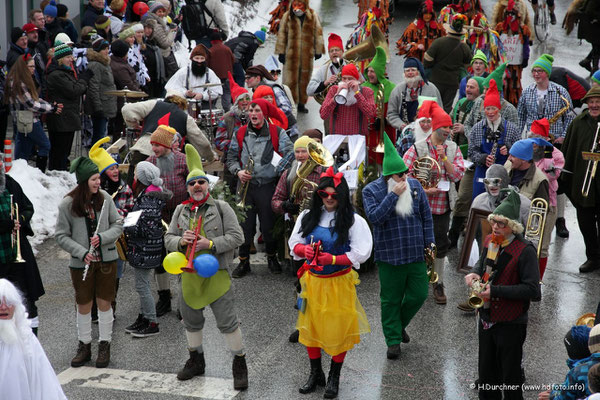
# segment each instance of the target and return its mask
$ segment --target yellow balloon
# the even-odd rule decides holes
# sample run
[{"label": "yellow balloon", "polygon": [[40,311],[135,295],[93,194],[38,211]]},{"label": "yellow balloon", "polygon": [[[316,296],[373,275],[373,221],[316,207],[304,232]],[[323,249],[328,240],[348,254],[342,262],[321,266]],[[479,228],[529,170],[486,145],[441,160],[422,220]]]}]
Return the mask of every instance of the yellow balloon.
[{"label": "yellow balloon", "polygon": [[187,260],[184,254],[180,252],[172,252],[165,257],[163,261],[163,266],[166,272],[176,275],[183,273],[182,268],[186,266]]}]

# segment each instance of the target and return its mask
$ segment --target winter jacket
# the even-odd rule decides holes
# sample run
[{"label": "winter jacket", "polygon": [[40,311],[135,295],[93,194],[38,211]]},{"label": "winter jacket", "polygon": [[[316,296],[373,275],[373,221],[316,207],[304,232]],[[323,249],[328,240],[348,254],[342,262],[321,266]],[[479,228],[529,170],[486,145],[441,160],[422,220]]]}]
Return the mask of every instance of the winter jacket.
[{"label": "winter jacket", "polygon": [[[390,125],[399,130],[403,129],[403,127],[414,121],[404,121],[403,118],[404,96],[406,91],[410,101],[410,90],[407,90],[406,82],[400,82],[392,91],[389,97],[387,120]],[[431,81],[423,85],[419,90],[419,95],[436,98],[436,101],[441,108],[443,105],[440,93],[436,86]]]},{"label": "winter jacket", "polygon": [[8,71],[16,61],[19,56],[23,56],[25,54],[29,52],[29,49],[24,49],[20,47],[13,43],[10,43],[9,50],[7,54],[6,64],[7,66]]},{"label": "winter jacket", "polygon": [[[59,205],[59,209],[55,232],[55,238],[59,246],[71,255],[69,266],[72,268],[77,268],[81,269],[85,267],[85,257],[88,253],[90,248],[90,238],[85,217],[75,216],[72,211],[72,207],[73,197],[66,195]],[[98,235],[100,239],[100,244],[98,253],[102,262],[109,262],[116,261],[118,257],[115,243],[121,234],[123,229],[122,225],[123,221],[119,215],[113,201],[108,193],[100,189],[106,203],[107,210],[102,220],[99,221]],[[100,211],[96,214],[100,217]]]},{"label": "winter jacket", "polygon": [[162,57],[168,57],[172,52],[172,48],[176,32],[170,29],[166,22],[155,14],[153,13],[147,13],[148,22],[153,28],[153,32],[150,38],[154,40],[161,50]]},{"label": "winter jacket", "polygon": [[[549,183],[547,177],[533,162],[521,180],[518,184],[519,193],[532,200],[536,198],[541,198],[549,202]],[[509,174],[509,178],[512,180],[513,173],[511,160],[507,160],[504,165],[505,168]]]},{"label": "winter jacket", "polygon": [[48,44],[49,48],[54,46],[54,41],[56,36],[60,33],[64,33],[64,31],[58,19],[54,19],[54,20],[51,24],[47,23],[45,24],[46,34],[45,42]]},{"label": "winter jacket", "polygon": [[129,212],[142,211],[136,225],[123,228],[127,238],[127,258],[130,264],[136,268],[156,268],[160,266],[162,261],[162,252],[164,243],[163,238],[163,229],[161,219],[161,212],[167,201],[173,194],[169,191],[147,191],[139,195],[135,200],[133,209]]},{"label": "winter jacket", "polygon": [[59,22],[62,29],[69,37],[73,43],[77,43],[79,36],[78,37],[78,32],[74,24],[70,19],[64,18],[59,18]]},{"label": "winter jacket", "polygon": [[126,59],[116,57],[112,54],[110,65],[116,87],[119,90],[123,89],[126,87],[130,90],[139,91],[140,89],[136,79],[136,75],[134,70],[128,63]]},{"label": "winter jacket", "polygon": [[260,43],[253,33],[245,31],[241,31],[237,37],[227,41],[224,44],[232,50],[236,62],[240,63],[245,70],[253,64],[254,55],[260,44]]},{"label": "winter jacket", "polygon": [[591,394],[588,382],[588,373],[591,368],[592,367],[600,362],[600,353],[593,353],[590,357],[577,361],[567,374],[565,380],[561,385],[557,385],[560,389],[554,389],[550,394],[549,399],[556,400],[570,400],[581,399]]},{"label": "winter jacket", "polygon": [[103,9],[98,9],[89,4],[88,4],[84,12],[83,17],[81,20],[81,27],[90,26],[94,28],[95,30],[95,22],[98,16],[103,15],[104,11]]},{"label": "winter jacket", "polygon": [[472,57],[471,49],[463,42],[459,36],[452,35],[435,39],[424,55],[424,68],[431,68],[431,76],[430,81],[435,83],[437,87],[441,85],[449,86],[454,85],[458,88],[460,81],[460,73],[462,68],[470,64]]},{"label": "winter jacket", "polygon": [[88,85],[84,79],[77,80],[72,69],[65,66],[59,66],[54,62],[49,65],[48,70],[47,80],[49,101],[64,105],[61,114],[50,114],[47,118],[48,131],[63,132],[73,132],[81,129],[81,117],[80,113],[81,109],[80,105],[82,95],[86,92]]},{"label": "winter jacket", "polygon": [[88,89],[85,102],[85,113],[92,116],[101,114],[104,118],[112,118],[116,116],[117,112],[117,98],[114,96],[105,95],[105,91],[116,90],[114,79],[110,65],[110,58],[97,52],[92,49],[88,49],[87,53],[88,63],[88,69],[92,70],[94,74],[88,84]]},{"label": "winter jacket", "polygon": [[218,77],[222,80],[228,77],[228,72],[233,72],[233,67],[234,59],[233,54],[230,48],[224,45],[222,41],[214,41],[211,48],[209,50],[210,55],[208,59],[208,67],[213,70]]}]

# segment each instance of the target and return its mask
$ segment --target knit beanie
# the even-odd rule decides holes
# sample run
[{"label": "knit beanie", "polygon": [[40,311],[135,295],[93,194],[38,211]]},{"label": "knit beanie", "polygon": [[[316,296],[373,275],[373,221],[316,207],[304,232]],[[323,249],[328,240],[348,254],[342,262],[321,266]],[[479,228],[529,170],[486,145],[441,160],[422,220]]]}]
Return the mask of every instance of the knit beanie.
[{"label": "knit beanie", "polygon": [[128,54],[129,48],[130,48],[128,43],[123,40],[119,39],[119,40],[114,41],[111,46],[111,48],[112,54],[118,58],[122,58],[124,57]]},{"label": "knit beanie", "polygon": [[543,54],[532,64],[532,69],[537,68],[535,67],[540,68],[543,70],[550,76],[552,69],[552,64],[554,60],[554,56],[547,54]]},{"label": "knit beanie", "polygon": [[106,170],[113,165],[117,165],[117,163],[112,157],[101,145],[109,142],[111,138],[107,136],[101,139],[94,144],[91,148],[89,152],[89,157],[96,166],[101,174]]},{"label": "knit beanie", "polygon": [[[133,26],[132,26],[122,30],[119,32],[118,37],[119,39],[124,40],[129,37],[131,37],[135,35],[135,31],[133,28]],[[143,25],[142,28],[143,30]]]},{"label": "knit beanie", "polygon": [[171,150],[176,130],[169,126],[163,125],[159,125],[155,131],[151,134],[150,141],[151,144],[155,143]]},{"label": "knit beanie", "polygon": [[328,51],[333,47],[337,47],[343,51],[344,49],[342,38],[338,35],[334,33],[330,33],[328,37]]},{"label": "knit beanie", "polygon": [[499,92],[495,80],[491,80],[489,86],[488,90],[486,92],[484,100],[484,107],[495,107],[501,109],[500,93]]},{"label": "knit beanie", "polygon": [[596,325],[591,329],[588,342],[588,347],[591,354],[595,353],[600,352],[600,324],[599,324],[597,325]]},{"label": "knit beanie", "polygon": [[573,360],[580,360],[590,356],[590,352],[588,344],[591,328],[585,325],[576,325],[571,328],[564,337],[564,343],[569,358]]},{"label": "knit beanie", "polygon": [[359,78],[359,74],[357,69],[355,65],[353,64],[345,64],[342,69],[341,76],[351,76],[355,78],[357,81]]},{"label": "knit beanie", "polygon": [[308,136],[300,136],[294,143],[294,150],[295,150],[299,148],[304,148],[306,149],[309,143],[316,143],[313,139]]},{"label": "knit beanie", "polygon": [[435,131],[441,127],[445,127],[452,126],[452,122],[451,117],[436,103],[432,103],[431,108],[432,130]]},{"label": "knit beanie", "polygon": [[109,48],[109,43],[104,38],[100,37],[99,37],[95,39],[92,44],[92,47],[94,51],[99,52],[104,49]]},{"label": "knit beanie", "polygon": [[23,25],[22,29],[25,33],[26,34],[36,31],[38,31],[38,30],[37,26],[31,23],[26,23],[28,24]]},{"label": "knit beanie", "polygon": [[486,56],[483,52],[482,50],[478,49],[473,57],[471,61],[471,65],[473,65],[473,62],[477,60],[479,60],[483,61],[486,67],[488,66],[488,60]]},{"label": "knit beanie", "polygon": [[472,76],[474,77],[470,77],[467,81],[472,79],[476,81],[479,89],[479,93],[482,94],[485,92],[484,84],[485,80],[486,79],[482,77],[478,77]]},{"label": "knit beanie", "polygon": [[67,34],[63,32],[61,32],[55,36],[54,45],[55,46],[59,45],[60,44],[66,44],[71,45],[75,44],[73,42]]},{"label": "knit beanie", "polygon": [[58,4],[56,5],[57,9],[57,17],[62,18],[66,18],[67,12],[68,12],[68,8],[66,5],[62,4]]},{"label": "knit beanie", "polygon": [[93,175],[99,173],[98,167],[89,158],[85,157],[79,157],[71,162],[70,168],[70,172],[76,174],[76,180],[78,184],[85,182]]},{"label": "knit beanie", "polygon": [[250,104],[251,106],[255,104],[259,106],[264,116],[265,120],[270,118],[278,121],[284,123],[280,119],[276,106],[264,99],[260,98],[258,99],[254,99]]},{"label": "knit beanie", "polygon": [[322,142],[323,138],[323,133],[318,129],[308,129],[302,133],[302,136],[307,136],[315,140],[319,139],[319,142]]},{"label": "knit beanie", "polygon": [[154,185],[155,186],[162,187],[163,181],[160,177],[160,169],[155,165],[147,161],[141,161],[136,165],[135,169],[135,173],[139,182],[146,186]]},{"label": "knit beanie", "polygon": [[67,44],[61,44],[59,45],[54,47],[54,59],[57,61],[66,56],[74,54],[73,53],[72,48]]},{"label": "knit beanie", "polygon": [[137,15],[141,17],[149,11],[149,7],[146,2],[140,1],[139,1],[134,3],[133,8],[133,12]]},{"label": "knit beanie", "polygon": [[530,130],[532,134],[541,136],[545,137],[549,137],[549,132],[550,126],[549,121],[545,118],[542,119],[533,121]]},{"label": "knit beanie", "polygon": [[206,174],[203,169],[202,161],[196,149],[190,144],[186,144],[185,147],[186,162],[189,172],[186,179],[186,184],[193,180],[199,179],[203,179],[208,180]]},{"label": "knit beanie", "polygon": [[149,5],[148,13],[155,13],[157,10],[162,9],[166,10],[166,8],[164,5],[157,1],[154,2]]},{"label": "knit beanie", "polygon": [[514,143],[509,150],[509,154],[515,157],[525,161],[529,161],[533,159],[533,144],[534,142],[530,139],[523,139]]},{"label": "knit beanie", "polygon": [[275,97],[273,89],[269,86],[265,85],[259,85],[254,91],[252,97],[253,101],[255,99],[264,98],[264,97],[269,95],[273,97],[274,100],[274,96]]},{"label": "knit beanie", "polygon": [[485,78],[484,85],[485,88],[489,87],[489,84],[492,79],[495,80],[498,90],[501,91],[503,90],[503,79],[506,68],[509,62],[505,62],[497,67],[496,69]]},{"label": "knit beanie", "polygon": [[248,90],[238,85],[233,78],[233,77],[230,71],[228,71],[228,77],[230,86],[230,90],[233,103],[236,104],[238,99],[240,95],[244,94],[248,94],[249,98],[249,94]]},{"label": "knit beanie", "polygon": [[194,56],[200,55],[201,56],[205,57],[206,60],[208,57],[209,50],[202,44],[198,44],[192,51],[190,55],[190,60],[192,60]]},{"label": "knit beanie", "polygon": [[266,38],[266,34],[263,30],[259,30],[259,31],[254,32],[254,34],[258,41],[262,44],[265,42]]},{"label": "knit beanie", "polygon": [[101,15],[96,18],[95,23],[95,28],[99,30],[103,30],[110,26],[110,20],[108,16],[105,15]]},{"label": "knit beanie", "polygon": [[600,70],[599,68],[592,76],[592,81],[600,85]]},{"label": "knit beanie", "polygon": [[600,400],[600,364],[594,364],[589,370],[587,375],[589,392],[593,393],[592,395],[586,398],[586,400]]},{"label": "knit beanie", "polygon": [[408,68],[417,68],[421,76],[421,78],[425,83],[429,83],[428,82],[426,78],[424,69],[423,65],[419,59],[413,57],[409,57],[405,60],[403,68],[405,69]]},{"label": "knit beanie", "polygon": [[405,164],[402,158],[398,153],[398,152],[390,139],[387,134],[383,133],[384,141],[384,153],[382,166],[383,170],[383,176],[387,176],[395,174],[399,174],[407,171],[408,169]]},{"label": "knit beanie", "polygon": [[508,220],[508,224],[514,233],[517,234],[522,233],[524,229],[522,224],[520,222],[520,197],[518,193],[512,189],[506,188],[501,190],[501,194],[506,193],[508,194],[500,204],[488,217],[488,221],[500,217],[504,218]]},{"label": "knit beanie", "polygon": [[22,28],[18,27],[13,27],[11,31],[11,41],[14,45],[21,37],[26,36],[26,35],[25,31]]},{"label": "knit beanie", "polygon": [[254,66],[248,67],[246,70],[246,76],[259,76],[267,80],[272,81],[276,80],[274,78],[269,72],[263,65],[256,65]]},{"label": "knit beanie", "polygon": [[57,17],[58,12],[55,0],[51,0],[49,4],[44,8],[43,13],[45,16],[49,16],[55,18]]}]

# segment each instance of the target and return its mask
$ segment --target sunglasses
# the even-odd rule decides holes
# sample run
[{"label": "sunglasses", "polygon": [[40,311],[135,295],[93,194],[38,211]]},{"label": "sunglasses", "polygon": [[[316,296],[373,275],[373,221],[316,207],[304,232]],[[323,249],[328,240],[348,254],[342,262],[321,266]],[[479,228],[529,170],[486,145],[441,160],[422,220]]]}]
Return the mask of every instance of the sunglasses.
[{"label": "sunglasses", "polygon": [[484,177],[483,182],[486,186],[500,186],[502,179],[500,178],[485,178]]},{"label": "sunglasses", "polygon": [[506,227],[507,225],[507,223],[502,221],[499,221],[495,219],[492,219],[489,221],[492,226],[495,224],[496,225],[501,229]]},{"label": "sunglasses", "polygon": [[281,70],[271,70],[270,72],[273,76],[273,74],[277,74],[277,75],[281,74]]},{"label": "sunglasses", "polygon": [[188,182],[188,186],[190,186],[191,187],[197,185],[195,184],[199,184],[201,186],[207,183],[207,181],[205,180],[196,180]]},{"label": "sunglasses", "polygon": [[336,192],[331,192],[331,193],[324,190],[318,190],[317,193],[322,199],[326,199],[330,197],[334,200],[337,200],[338,196],[338,193]]}]

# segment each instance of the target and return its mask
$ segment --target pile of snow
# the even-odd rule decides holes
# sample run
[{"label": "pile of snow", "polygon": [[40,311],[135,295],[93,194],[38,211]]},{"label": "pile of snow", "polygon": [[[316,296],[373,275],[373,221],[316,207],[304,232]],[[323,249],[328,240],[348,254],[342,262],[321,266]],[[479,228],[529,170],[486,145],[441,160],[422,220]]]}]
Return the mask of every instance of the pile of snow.
[{"label": "pile of snow", "polygon": [[12,167],[8,174],[19,183],[25,194],[33,204],[34,208],[34,214],[31,221],[31,225],[35,236],[28,238],[36,254],[36,246],[40,244],[47,238],[54,236],[56,222],[58,214],[58,206],[63,197],[76,186],[76,180],[74,175],[64,171],[49,171],[45,174],[35,167],[29,166],[24,159],[13,161]]}]

